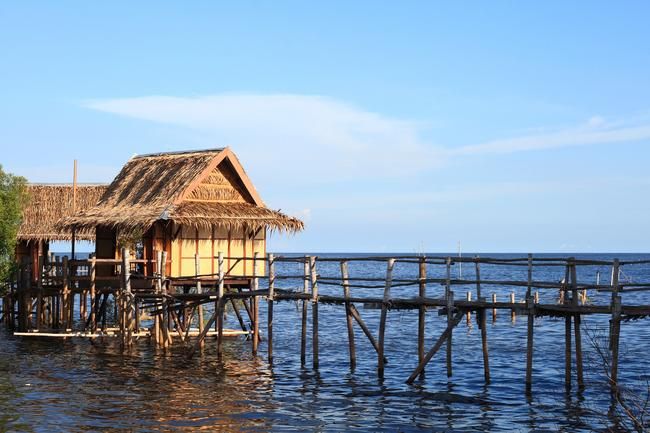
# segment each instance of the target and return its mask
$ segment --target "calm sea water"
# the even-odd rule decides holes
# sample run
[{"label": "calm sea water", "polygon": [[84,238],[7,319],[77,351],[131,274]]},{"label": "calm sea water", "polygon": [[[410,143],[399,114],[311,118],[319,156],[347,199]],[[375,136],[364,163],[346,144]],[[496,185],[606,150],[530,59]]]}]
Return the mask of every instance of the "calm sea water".
[{"label": "calm sea water", "polygon": [[[589,335],[599,335],[607,326],[607,318],[584,318],[587,387],[582,393],[575,389],[567,393],[564,388],[564,320],[546,318],[536,319],[533,397],[527,398],[524,391],[526,319],[520,316],[513,324],[507,311],[499,312],[496,322],[488,321],[492,384],[484,385],[479,331],[475,323],[461,323],[454,333],[454,377],[446,379],[443,350],[430,362],[424,378],[411,386],[403,383],[417,364],[417,311],[389,311],[386,341],[387,366],[384,380],[377,379],[375,353],[360,329],[356,328],[358,365],[354,372],[349,368],[345,314],[341,307],[322,305],[320,309],[320,370],[300,366],[300,313],[296,303],[276,303],[274,330],[274,366],[265,361],[265,341],[260,348],[260,356],[252,357],[249,342],[238,338],[227,341],[223,363],[217,360],[214,341],[209,340],[204,355],[188,361],[180,348],[166,353],[151,347],[146,341],[138,342],[131,353],[121,354],[115,342],[68,341],[15,337],[5,332],[0,333],[0,431],[225,431],[329,432],[350,431],[370,432],[453,431],[590,431],[604,429],[613,422],[606,415],[611,400],[602,376],[600,361],[593,355]],[[650,328],[647,319],[623,324],[620,382],[634,388],[644,383],[647,374]],[[352,263],[350,275],[384,277],[386,265],[375,263]],[[482,278],[525,278],[525,268],[484,268]],[[446,322],[432,310],[427,315],[427,347],[431,346]],[[637,282],[650,281],[650,266],[638,266],[624,270],[622,277]],[[536,269],[535,280],[559,280],[564,276],[561,268]],[[580,268],[580,281],[594,281],[598,270],[608,282],[608,268]],[[376,332],[380,311],[359,309],[364,319]],[[416,276],[415,265],[397,264],[395,278]],[[624,301],[650,304],[650,295],[634,293],[624,296]],[[511,290],[486,286],[483,294],[497,293],[503,301]],[[336,275],[338,264],[321,265],[318,273]],[[416,288],[395,288],[393,296],[412,296]],[[300,266],[286,264],[279,272],[301,273]],[[648,259],[650,255],[615,255],[623,260]],[[606,301],[608,294],[589,294],[591,302]],[[541,297],[552,302],[558,294],[548,290]],[[429,286],[429,297],[440,293],[441,286]],[[613,255],[578,255],[585,258],[608,259]],[[321,293],[335,292],[337,288],[321,286]],[[465,265],[464,276],[473,277],[473,269]],[[265,327],[265,307],[262,301],[262,331]],[[430,275],[442,275],[443,268],[430,270]],[[228,327],[236,328],[234,317],[228,317]],[[457,297],[464,297],[464,290],[457,288]]]}]

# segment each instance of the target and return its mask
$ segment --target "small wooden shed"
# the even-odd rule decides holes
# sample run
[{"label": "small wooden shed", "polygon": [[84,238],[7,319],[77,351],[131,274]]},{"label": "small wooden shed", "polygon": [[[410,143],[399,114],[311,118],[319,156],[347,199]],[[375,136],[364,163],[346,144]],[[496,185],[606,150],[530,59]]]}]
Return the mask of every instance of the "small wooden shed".
[{"label": "small wooden shed", "polygon": [[[48,254],[50,241],[72,241],[72,232],[56,225],[63,218],[72,216],[77,211],[82,211],[95,205],[106,191],[107,185],[93,184],[79,184],[75,187],[71,184],[27,184],[27,191],[28,200],[23,209],[23,219],[17,235],[16,257],[19,262],[28,257],[32,263],[37,263],[39,256]],[[75,236],[77,240],[90,241],[95,241],[95,230],[78,230]]]},{"label": "small wooden shed", "polygon": [[[266,237],[269,230],[296,232],[303,229],[302,221],[266,207],[235,155],[229,148],[208,150],[160,153],[136,156],[129,160],[108,188],[97,205],[64,220],[61,227],[83,231],[96,230],[96,258],[118,258],[118,236],[134,236],[142,238],[140,258],[147,260],[155,259],[155,251],[167,251],[166,275],[177,277],[195,275],[195,256],[200,257],[201,274],[213,274],[218,272],[218,252],[229,258],[225,264],[229,274],[239,276],[252,275],[252,262],[248,260],[236,260],[231,258],[252,258],[255,252],[262,257],[266,252]],[[153,263],[142,271],[150,276],[153,272]],[[260,261],[256,275],[263,275],[264,267]]]}]

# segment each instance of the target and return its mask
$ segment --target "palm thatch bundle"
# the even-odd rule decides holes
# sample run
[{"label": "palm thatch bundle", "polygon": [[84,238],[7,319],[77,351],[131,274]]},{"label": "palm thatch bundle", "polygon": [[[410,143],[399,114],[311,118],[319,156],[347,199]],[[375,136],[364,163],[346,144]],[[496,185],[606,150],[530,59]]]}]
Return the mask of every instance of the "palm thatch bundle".
[{"label": "palm thatch bundle", "polygon": [[[74,215],[74,207],[78,212],[95,206],[106,190],[107,185],[94,185],[82,184],[77,186],[76,199],[76,206],[73,206],[73,184],[28,184],[27,189],[28,200],[23,210],[23,218],[18,234],[18,239],[25,241],[40,241],[71,240],[72,236],[71,230],[60,227],[57,223],[63,218]],[[76,238],[80,240],[94,240],[96,231],[87,229],[77,231]]]},{"label": "palm thatch bundle", "polygon": [[252,229],[262,228],[287,232],[297,232],[304,228],[302,221],[265,207],[234,154],[227,148],[212,150],[145,155],[132,158],[124,167],[108,188],[97,205],[62,221],[60,226],[66,229],[89,230],[99,226],[115,228],[123,232],[145,231],[157,221],[172,221],[178,224],[196,227],[220,226],[235,229],[245,227]]}]

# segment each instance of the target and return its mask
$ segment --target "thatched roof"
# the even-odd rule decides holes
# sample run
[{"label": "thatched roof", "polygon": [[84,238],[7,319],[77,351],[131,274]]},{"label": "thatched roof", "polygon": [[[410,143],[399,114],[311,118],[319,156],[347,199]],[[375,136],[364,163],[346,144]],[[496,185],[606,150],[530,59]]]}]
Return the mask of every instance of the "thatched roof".
[{"label": "thatched roof", "polygon": [[[57,222],[63,218],[73,216],[73,184],[27,184],[28,201],[23,210],[23,219],[18,234],[18,240],[38,241],[70,240],[72,236],[71,230],[58,227]],[[92,207],[97,203],[106,190],[107,185],[99,185],[79,184],[77,188],[76,203],[76,211],[82,211]],[[80,240],[94,240],[95,236],[94,230],[81,230],[76,233],[76,238]]]},{"label": "thatched roof", "polygon": [[195,227],[206,226],[223,226],[231,228],[247,227],[252,229],[265,228],[289,232],[295,232],[303,229],[303,221],[266,208],[236,157],[229,148],[199,151],[166,153],[138,156],[130,159],[111,184],[97,205],[63,221],[62,226],[69,229],[74,228],[86,230],[100,226],[113,227],[125,231],[146,230],[157,221],[162,220]]}]

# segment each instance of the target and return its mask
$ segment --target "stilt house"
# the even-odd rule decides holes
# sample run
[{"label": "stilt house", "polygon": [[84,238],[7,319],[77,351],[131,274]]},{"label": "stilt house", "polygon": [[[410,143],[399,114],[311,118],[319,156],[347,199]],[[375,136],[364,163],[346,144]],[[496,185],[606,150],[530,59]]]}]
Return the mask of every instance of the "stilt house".
[{"label": "stilt house", "polygon": [[[269,230],[296,232],[303,229],[303,223],[299,220],[267,208],[258,194],[234,153],[228,148],[211,150],[163,153],[137,156],[128,161],[95,206],[64,220],[61,227],[83,231],[96,230],[96,258],[118,258],[118,239],[124,236],[141,239],[139,258],[147,260],[155,259],[156,250],[167,252],[166,275],[173,277],[194,276],[196,271],[195,260],[198,255],[201,274],[214,274],[218,272],[217,256],[220,251],[227,258],[225,264],[228,274],[244,277],[253,273],[251,259],[257,252],[261,258],[266,252],[266,237]],[[142,272],[151,275],[155,269],[151,262]],[[258,276],[264,273],[264,264],[260,262],[256,271]]]}]

